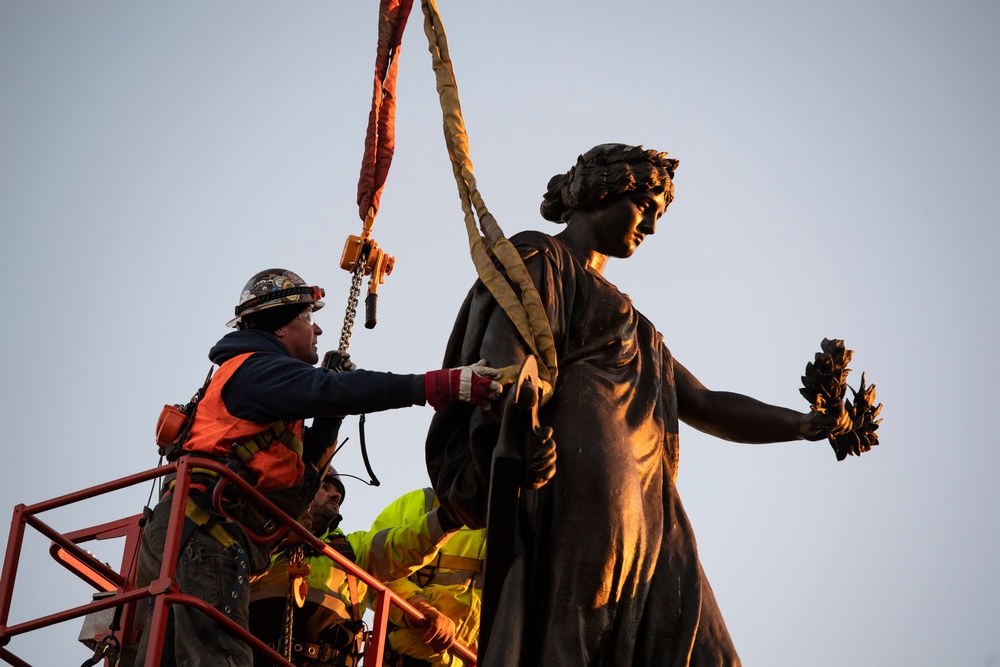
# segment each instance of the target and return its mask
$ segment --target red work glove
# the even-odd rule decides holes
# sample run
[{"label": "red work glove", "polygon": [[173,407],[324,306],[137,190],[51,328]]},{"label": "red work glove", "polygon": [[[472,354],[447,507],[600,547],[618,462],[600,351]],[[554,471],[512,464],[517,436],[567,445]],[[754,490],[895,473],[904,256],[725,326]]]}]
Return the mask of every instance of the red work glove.
[{"label": "red work glove", "polygon": [[454,400],[459,400],[476,405],[498,398],[502,391],[502,387],[496,380],[501,376],[498,370],[486,366],[486,360],[481,360],[474,365],[428,372],[425,376],[425,392],[427,402],[436,409],[441,409]]},{"label": "red work glove", "polygon": [[423,642],[437,653],[444,653],[455,643],[455,624],[449,617],[441,613],[429,603],[425,597],[418,595],[410,599],[409,603],[426,616],[424,621],[413,623],[417,628],[425,628],[422,637]]}]

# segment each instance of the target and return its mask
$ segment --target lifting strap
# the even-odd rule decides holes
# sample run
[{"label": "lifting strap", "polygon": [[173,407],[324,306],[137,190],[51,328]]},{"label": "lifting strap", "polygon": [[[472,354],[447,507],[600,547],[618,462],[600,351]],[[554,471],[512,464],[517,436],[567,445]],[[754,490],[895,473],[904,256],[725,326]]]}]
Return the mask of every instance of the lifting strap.
[{"label": "lifting strap", "polygon": [[[450,58],[445,31],[434,0],[420,0],[425,19],[424,28],[428,39],[443,116],[445,139],[463,208],[471,255],[480,279],[506,313],[531,351],[540,361],[540,374],[543,404],[551,397],[558,372],[554,341],[546,314],[537,291],[517,250],[504,235],[494,217],[488,210],[477,188],[469,152],[468,138],[458,96],[457,83]],[[519,365],[502,369],[504,382],[513,381],[518,375]],[[493,257],[500,261],[506,276],[494,264]]]},{"label": "lifting strap", "polygon": [[365,328],[374,328],[377,321],[377,292],[379,286],[393,269],[395,259],[382,250],[370,235],[379,207],[380,199],[394,154],[395,139],[396,86],[400,45],[413,0],[380,0],[378,38],[374,75],[373,95],[358,186],[357,202],[363,227],[361,236],[349,236],[341,261],[341,267],[353,273],[351,290],[339,350],[347,352],[354,320],[362,275],[370,275],[368,294],[365,301]]},{"label": "lifting strap", "polygon": [[[444,122],[445,139],[463,209],[472,259],[480,279],[510,319],[530,350],[541,362],[540,375],[543,404],[551,397],[558,371],[553,335],[538,293],[517,250],[504,235],[496,220],[488,210],[477,188],[469,153],[468,138],[458,96],[456,79],[448,50],[446,34],[434,0],[420,0],[425,19],[424,27],[428,40]],[[370,234],[395,148],[394,132],[399,51],[403,33],[413,0],[381,0],[373,96],[358,192],[359,215],[363,221],[363,236]],[[502,369],[502,381],[511,382],[517,377],[519,365]],[[502,271],[494,264],[494,258],[499,261]]]},{"label": "lifting strap", "polygon": [[358,188],[359,213],[364,225],[365,232],[369,231],[379,208],[380,198],[394,153],[395,137],[396,85],[400,45],[413,0],[381,0],[379,9],[378,42],[375,65],[373,97]]}]

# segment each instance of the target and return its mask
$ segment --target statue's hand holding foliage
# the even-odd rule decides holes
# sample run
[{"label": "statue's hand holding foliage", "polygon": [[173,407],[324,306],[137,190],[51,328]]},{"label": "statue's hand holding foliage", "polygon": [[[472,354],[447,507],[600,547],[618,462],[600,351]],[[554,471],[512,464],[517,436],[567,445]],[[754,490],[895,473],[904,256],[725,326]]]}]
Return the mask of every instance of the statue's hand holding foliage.
[{"label": "statue's hand holding foliage", "polygon": [[[803,386],[800,392],[810,403],[813,411],[806,420],[817,429],[812,434],[806,434],[807,439],[817,440],[827,436],[839,461],[850,455],[858,455],[869,450],[879,442],[876,431],[881,421],[878,417],[882,404],[876,405],[875,385],[866,387],[864,373],[858,391],[847,385],[848,367],[854,352],[846,349],[841,339],[824,339],[821,344],[821,351],[815,355],[814,361],[807,364],[805,374],[802,378]],[[844,398],[849,387],[853,395],[853,402]]]}]

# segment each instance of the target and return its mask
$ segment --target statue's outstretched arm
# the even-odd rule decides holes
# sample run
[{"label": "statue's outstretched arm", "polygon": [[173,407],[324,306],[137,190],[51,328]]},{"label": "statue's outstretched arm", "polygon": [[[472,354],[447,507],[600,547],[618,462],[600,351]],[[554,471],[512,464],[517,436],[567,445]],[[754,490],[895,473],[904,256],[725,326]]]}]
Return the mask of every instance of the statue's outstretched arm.
[{"label": "statue's outstretched arm", "polygon": [[674,363],[674,374],[677,392],[679,417],[685,423],[701,431],[726,440],[747,443],[770,443],[803,439],[814,440],[824,438],[831,429],[843,428],[845,420],[850,421],[842,404],[839,410],[829,410],[827,414],[811,411],[804,413],[764,403],[751,397],[737,393],[714,391],[707,388],[675,358]]}]

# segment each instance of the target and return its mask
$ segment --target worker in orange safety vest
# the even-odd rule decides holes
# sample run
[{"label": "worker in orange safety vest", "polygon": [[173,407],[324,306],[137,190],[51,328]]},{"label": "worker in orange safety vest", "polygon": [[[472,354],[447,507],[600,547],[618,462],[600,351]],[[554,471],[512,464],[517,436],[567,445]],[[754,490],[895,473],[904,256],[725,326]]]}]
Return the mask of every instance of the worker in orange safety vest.
[{"label": "worker in orange safety vest", "polygon": [[[327,354],[320,368],[317,344],[322,331],[313,316],[322,306],[323,289],[308,285],[295,273],[282,269],[269,269],[252,276],[243,289],[230,326],[238,329],[219,340],[208,355],[219,368],[205,389],[190,426],[190,436],[171,456],[209,457],[239,469],[242,476],[288,514],[296,518],[310,505],[334,448],[343,416],[429,403],[437,409],[456,399],[478,405],[499,396],[498,373],[484,363],[415,375],[357,370],[347,354],[336,350]],[[247,628],[251,576],[267,570],[271,548],[251,541],[245,531],[266,535],[273,529],[273,520],[243,498],[227,495],[225,510],[235,521],[213,510],[210,500],[216,478],[206,470],[194,475],[175,578],[180,591],[203,599],[243,628]],[[250,667],[254,658],[249,647],[192,607],[176,604],[172,609],[160,664],[222,664]],[[172,500],[169,487],[146,522],[137,569],[137,588],[159,578]],[[137,650],[137,665],[144,663],[149,633],[144,632]],[[302,422],[314,418],[307,428]]]}]

